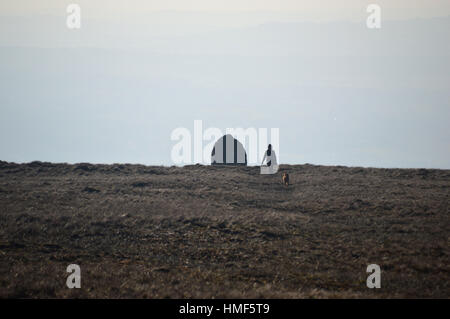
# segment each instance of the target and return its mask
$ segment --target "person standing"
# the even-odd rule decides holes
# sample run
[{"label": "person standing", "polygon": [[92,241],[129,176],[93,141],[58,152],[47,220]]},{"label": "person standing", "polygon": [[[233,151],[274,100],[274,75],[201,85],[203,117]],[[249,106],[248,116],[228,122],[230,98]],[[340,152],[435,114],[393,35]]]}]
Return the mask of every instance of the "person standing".
[{"label": "person standing", "polygon": [[266,161],[266,164],[269,169],[269,172],[267,173],[271,174],[276,173],[276,172],[278,169],[278,165],[276,155],[274,150],[272,150],[272,145],[270,144],[269,143],[268,148],[265,152],[264,155],[261,166],[262,165],[264,164],[264,161]]}]

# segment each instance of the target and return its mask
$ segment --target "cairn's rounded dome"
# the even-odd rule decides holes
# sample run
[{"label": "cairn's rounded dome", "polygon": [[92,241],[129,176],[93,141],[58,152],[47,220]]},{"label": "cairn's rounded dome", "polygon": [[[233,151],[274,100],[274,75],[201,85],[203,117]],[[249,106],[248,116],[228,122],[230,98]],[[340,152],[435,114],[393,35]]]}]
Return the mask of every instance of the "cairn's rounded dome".
[{"label": "cairn's rounded dome", "polygon": [[211,165],[247,165],[247,156],[244,148],[242,144],[230,134],[227,134],[220,138],[215,144],[212,151],[211,156]]}]

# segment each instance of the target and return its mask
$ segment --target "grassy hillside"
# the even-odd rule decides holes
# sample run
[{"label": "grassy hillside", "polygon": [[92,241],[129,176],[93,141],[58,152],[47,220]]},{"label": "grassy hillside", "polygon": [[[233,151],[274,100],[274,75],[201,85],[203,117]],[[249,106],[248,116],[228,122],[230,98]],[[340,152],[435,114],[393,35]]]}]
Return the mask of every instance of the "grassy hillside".
[{"label": "grassy hillside", "polygon": [[[160,167],[129,165],[54,164],[37,162],[22,164],[0,162],[0,297],[144,297],[148,298],[273,297],[277,298],[330,297],[450,297],[450,291],[450,224],[449,211],[450,170],[352,168],[305,165],[283,166],[275,176],[261,176],[257,167],[212,167],[208,166]],[[81,289],[67,289],[66,284],[66,267],[73,262],[81,267]],[[374,263],[381,266],[381,289],[367,289],[366,284],[366,266]],[[281,184],[281,171],[289,173],[292,185],[285,187]]]}]

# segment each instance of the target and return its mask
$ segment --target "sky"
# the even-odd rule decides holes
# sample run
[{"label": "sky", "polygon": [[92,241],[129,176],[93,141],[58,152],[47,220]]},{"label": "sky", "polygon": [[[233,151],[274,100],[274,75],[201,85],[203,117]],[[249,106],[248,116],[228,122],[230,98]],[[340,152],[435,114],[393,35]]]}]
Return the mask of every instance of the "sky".
[{"label": "sky", "polygon": [[[56,162],[139,163],[150,165],[175,165],[170,153],[176,142],[171,140],[171,132],[183,126],[193,133],[194,120],[202,120],[204,129],[214,127],[223,131],[227,128],[280,128],[279,158],[282,163],[379,167],[450,168],[450,133],[448,126],[450,115],[450,2],[413,0],[366,1],[362,0],[292,1],[237,0],[107,1],[18,0],[0,3],[0,160],[19,162],[42,161]],[[374,30],[366,28],[367,4],[376,3],[381,6],[382,28]],[[80,4],[82,27],[71,31],[66,25],[66,6],[71,3]]]},{"label": "sky", "polygon": [[331,20],[346,18],[359,11],[360,6],[365,7],[372,2],[378,4],[386,10],[391,19],[400,18],[429,17],[447,15],[450,8],[449,2],[445,0],[380,0],[376,1],[354,0],[318,0],[314,1],[306,0],[280,0],[276,1],[268,0],[167,0],[98,0],[94,1],[88,0],[67,1],[61,0],[40,0],[36,1],[18,0],[17,1],[1,2],[0,9],[3,15],[48,14],[58,14],[61,7],[65,7],[70,3],[76,3],[87,10],[90,17],[120,17],[134,15],[146,14],[150,12],[171,10],[178,11],[221,12],[249,12],[264,11],[269,12],[304,13],[312,19]]}]

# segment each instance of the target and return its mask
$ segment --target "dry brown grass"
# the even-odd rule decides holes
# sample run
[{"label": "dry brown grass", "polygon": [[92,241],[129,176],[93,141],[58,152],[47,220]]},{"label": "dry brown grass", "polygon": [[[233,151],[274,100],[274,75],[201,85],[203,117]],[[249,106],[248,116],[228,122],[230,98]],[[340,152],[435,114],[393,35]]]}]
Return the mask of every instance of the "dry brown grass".
[{"label": "dry brown grass", "polygon": [[[36,162],[21,165],[0,161],[0,297],[18,298],[27,297],[73,297],[216,298],[225,297],[249,298],[420,297],[450,297],[449,241],[450,237],[449,204],[450,172],[446,170],[414,170],[332,167],[306,165],[282,166],[281,172],[273,176],[261,176],[257,167],[212,167],[208,166],[168,167],[153,167],[138,165],[53,164]],[[82,272],[82,288],[69,290],[65,285],[67,264],[80,264]],[[366,288],[366,266],[372,263],[380,264],[382,271],[382,289]],[[283,187],[280,175],[289,172],[291,186]]]}]

